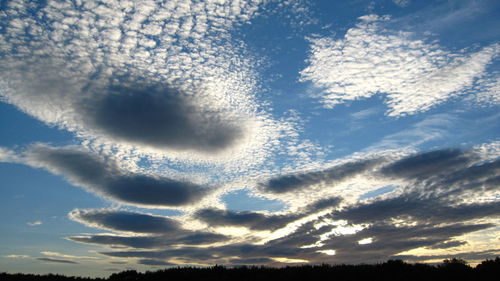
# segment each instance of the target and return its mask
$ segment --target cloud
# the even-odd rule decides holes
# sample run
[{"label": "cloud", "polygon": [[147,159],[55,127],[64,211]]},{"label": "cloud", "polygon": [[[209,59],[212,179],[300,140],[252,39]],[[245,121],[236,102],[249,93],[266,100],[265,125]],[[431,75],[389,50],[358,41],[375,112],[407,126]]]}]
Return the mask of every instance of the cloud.
[{"label": "cloud", "polygon": [[[115,251],[104,251],[105,256],[126,257],[163,262],[174,260],[184,264],[205,264],[210,263],[241,264],[245,261],[271,265],[279,264],[283,257],[311,262],[349,263],[376,262],[396,257],[401,253],[417,249],[431,250],[450,249],[459,252],[475,246],[474,242],[463,237],[474,232],[488,230],[496,227],[495,219],[500,213],[497,188],[500,177],[500,162],[492,148],[480,147],[466,150],[453,148],[414,153],[385,154],[361,156],[325,169],[297,173],[300,183],[295,191],[306,189],[313,185],[321,184],[314,192],[319,194],[315,199],[290,212],[274,213],[226,210],[214,207],[204,207],[186,215],[191,228],[185,229],[173,218],[115,209],[75,210],[69,214],[71,218],[88,226],[117,232],[67,237],[70,241],[112,247]],[[378,182],[373,188],[390,185],[395,187],[391,192],[359,201],[348,200],[344,197],[325,197],[340,181],[348,180],[352,177]],[[102,172],[121,175],[111,161],[83,160],[78,163],[99,163]],[[239,237],[225,235],[217,226],[245,227],[249,230]],[[108,178],[90,169],[82,169],[81,173],[95,179]],[[213,232],[204,231],[205,225],[197,225],[197,220],[204,222]],[[271,231],[270,237],[263,240],[261,231]],[[77,169],[69,165],[64,165],[67,170]],[[348,186],[353,194],[357,192],[353,187]]]},{"label": "cloud", "polygon": [[223,241],[227,241],[230,238],[224,235],[210,232],[188,230],[182,227],[178,221],[170,218],[142,213],[111,209],[102,209],[82,210],[76,209],[69,213],[70,218],[87,226],[101,229],[110,230],[121,234],[101,234],[82,236],[72,236],[67,238],[73,241],[84,243],[114,246],[120,245],[135,248],[157,248],[168,247],[180,244],[194,245],[205,244],[210,244]]},{"label": "cloud", "polygon": [[444,149],[442,150],[437,150],[418,154],[407,157],[390,164],[381,169],[381,173],[387,176],[403,177],[408,178],[417,178],[433,176],[439,176],[441,171],[449,172],[456,169],[463,168],[473,161],[473,155],[470,153],[466,153],[458,149]]},{"label": "cloud", "polygon": [[231,259],[228,261],[232,264],[250,265],[259,264],[268,264],[273,262],[275,260],[273,260],[269,258],[246,258],[248,259],[242,258],[244,259]]},{"label": "cloud", "polygon": [[212,226],[244,226],[256,230],[278,229],[283,227],[287,224],[301,217],[300,216],[294,215],[267,215],[262,213],[245,211],[241,212],[237,212],[218,209],[206,209],[198,210],[194,216],[199,219]]},{"label": "cloud", "polygon": [[[312,262],[347,263],[375,262],[400,257],[400,253],[417,249],[452,249],[458,253],[475,242],[461,239],[464,235],[497,227],[495,220],[500,213],[500,205],[495,188],[500,177],[499,159],[484,158],[480,150],[443,149],[434,151],[378,157],[378,164],[368,171],[366,176],[375,179],[384,179],[383,184],[398,183],[395,191],[363,201],[341,201],[337,198],[324,199],[303,207],[303,209],[287,215],[269,214],[254,212],[237,212],[212,208],[199,210],[192,217],[202,220],[211,226],[245,226],[253,230],[277,229],[291,221],[298,222],[297,226],[260,244],[256,244],[247,239],[238,244],[233,243],[205,248],[193,246],[165,249],[151,248],[147,251],[128,250],[102,253],[109,256],[154,259],[181,259],[187,263],[226,263],[239,264],[243,261],[254,261],[264,264],[273,264],[282,257]],[[315,181],[304,181],[302,188],[307,188],[307,184],[315,184]],[[324,173],[317,170],[314,175]],[[328,210],[319,214],[317,210]],[[334,209],[322,209],[328,206]]]},{"label": "cloud", "polygon": [[279,193],[283,193],[301,189],[305,187],[321,183],[329,185],[333,185],[355,176],[363,173],[375,167],[379,162],[379,160],[373,159],[369,159],[360,161],[344,163],[325,170],[299,173],[293,173],[272,178],[260,184],[259,186],[264,192]]},{"label": "cloud", "polygon": [[[133,250],[106,252],[101,252],[102,254],[114,257],[156,259],[174,259],[189,263],[212,263],[239,264],[247,262],[253,263],[276,264],[270,261],[285,257],[289,259],[298,259],[313,263],[317,262],[342,263],[376,262],[392,258],[397,254],[412,249],[442,244],[454,237],[467,233],[489,228],[493,226],[492,224],[475,224],[471,225],[457,224],[452,224],[444,226],[432,225],[402,226],[380,223],[376,224],[354,233],[342,235],[333,235],[323,240],[321,245],[313,247],[304,247],[328,232],[330,228],[326,226],[318,229],[313,227],[314,223],[307,223],[298,228],[295,232],[287,236],[270,241],[262,245],[248,244],[235,244],[212,247],[186,247],[171,249],[147,251]],[[373,237],[372,243],[361,244],[357,242],[367,237]],[[331,253],[332,249],[336,250],[334,255],[323,254],[325,252]]]},{"label": "cloud", "polygon": [[411,4],[411,1],[409,0],[393,0],[393,2],[397,5],[401,7],[405,7]]},{"label": "cloud", "polygon": [[17,259],[21,259],[30,258],[30,256],[28,255],[20,255],[12,254],[10,255],[5,255],[2,257]]},{"label": "cloud", "polygon": [[31,226],[35,226],[42,225],[42,221],[41,221],[37,220],[39,221],[27,222],[27,225]]},{"label": "cloud", "polygon": [[493,44],[475,52],[465,51],[455,54],[445,50],[437,44],[424,39],[413,33],[386,29],[384,25],[389,21],[389,17],[381,17],[374,15],[360,17],[361,22],[347,31],[343,39],[336,39],[328,37],[311,39],[311,52],[308,60],[309,64],[301,73],[303,81],[310,81],[319,88],[325,89],[318,96],[326,107],[330,108],[345,102],[368,98],[377,94],[387,95],[388,116],[403,116],[426,111],[450,98],[464,93],[474,87],[484,88],[489,85],[476,85],[477,79],[485,77],[487,68],[497,57],[500,51],[499,44]]},{"label": "cloud", "polygon": [[127,86],[123,85],[110,86],[108,92],[96,98],[84,100],[79,107],[86,126],[105,135],[109,135],[112,139],[160,148],[173,148],[179,150],[196,150],[208,152],[217,152],[233,144],[243,132],[241,127],[236,124],[235,120],[224,120],[222,115],[213,111],[204,110],[191,101],[186,96],[175,89],[163,86],[145,85],[137,85]]},{"label": "cloud", "polygon": [[51,0],[36,4],[7,2],[4,13],[0,15],[0,28],[9,32],[0,34],[1,50],[0,85],[2,101],[12,104],[24,112],[46,123],[72,132],[86,144],[102,151],[118,150],[117,155],[131,154],[189,165],[194,163],[211,165],[218,162],[235,161],[250,166],[262,163],[273,148],[271,142],[282,137],[280,130],[285,126],[272,118],[267,109],[256,102],[258,75],[254,69],[256,62],[248,54],[245,44],[231,37],[234,27],[249,21],[263,5],[263,1],[223,1],[219,2],[181,1],[133,3],[126,0],[94,1],[80,5],[71,2],[63,3]]},{"label": "cloud", "polygon": [[138,264],[140,264],[154,266],[173,266],[177,264],[169,263],[164,261],[152,259],[140,259],[138,262]]},{"label": "cloud", "polygon": [[48,251],[42,251],[41,254],[52,257],[66,258],[71,259],[98,259],[97,257],[87,256],[80,256],[64,254],[56,252]]},{"label": "cloud", "polygon": [[109,209],[100,209],[84,210],[76,209],[68,214],[71,219],[86,225],[98,228],[121,232],[148,233],[166,233],[178,231],[180,227],[178,222],[170,218],[139,213],[124,211]]},{"label": "cloud", "polygon": [[158,249],[182,245],[202,245],[211,244],[228,241],[230,237],[221,234],[199,231],[184,231],[171,235],[149,236],[132,236],[114,235],[102,234],[82,236],[71,236],[66,238],[69,240],[82,243],[109,246],[123,246],[133,248]]},{"label": "cloud", "polygon": [[88,190],[104,197],[127,204],[141,206],[155,207],[180,206],[195,203],[208,193],[208,189],[186,181],[179,181],[164,177],[127,172],[118,168],[116,164],[111,161],[106,162],[101,156],[84,150],[73,147],[56,148],[40,145],[35,145],[25,152],[24,159],[25,163],[35,167],[42,167],[53,173],[64,176],[75,185],[83,186]]},{"label": "cloud", "polygon": [[446,249],[455,247],[465,245],[468,243],[465,241],[445,241],[447,242],[439,243],[429,247],[431,249]]},{"label": "cloud", "polygon": [[35,258],[38,260],[48,262],[55,263],[72,264],[77,264],[79,263],[74,261],[62,259],[45,258],[39,257],[41,258]]},{"label": "cloud", "polygon": [[492,249],[484,251],[479,251],[467,252],[456,254],[431,255],[403,255],[395,256],[398,258],[418,262],[418,261],[433,260],[441,260],[455,258],[460,258],[468,260],[482,260],[489,259],[494,260],[500,253],[500,249]]},{"label": "cloud", "polygon": [[16,156],[14,152],[6,148],[2,147],[0,147],[0,163],[5,162],[15,162],[17,157]]},{"label": "cloud", "polygon": [[302,208],[303,209],[294,213],[276,214],[269,214],[261,212],[243,211],[238,212],[227,210],[211,208],[200,209],[194,214],[194,218],[201,220],[211,226],[242,226],[254,230],[276,230],[285,227],[286,225],[309,215],[314,214],[324,209],[337,207],[341,200],[339,197],[333,197],[331,198],[325,198],[314,202]]}]

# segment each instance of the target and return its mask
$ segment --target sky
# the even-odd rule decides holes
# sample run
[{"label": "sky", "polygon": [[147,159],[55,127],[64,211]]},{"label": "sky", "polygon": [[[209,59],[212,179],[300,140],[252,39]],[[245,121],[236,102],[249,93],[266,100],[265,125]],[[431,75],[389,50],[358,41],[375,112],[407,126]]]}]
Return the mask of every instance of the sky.
[{"label": "sky", "polygon": [[106,276],[126,269],[151,270],[172,266],[247,265],[275,266],[330,263],[375,263],[397,258],[410,262],[437,262],[459,256],[473,264],[500,254],[500,4],[497,0],[441,1],[391,0],[369,1],[247,0],[187,0],[155,1],[110,0],[36,1],[0,0],[0,238],[0,271],[95,276]]}]

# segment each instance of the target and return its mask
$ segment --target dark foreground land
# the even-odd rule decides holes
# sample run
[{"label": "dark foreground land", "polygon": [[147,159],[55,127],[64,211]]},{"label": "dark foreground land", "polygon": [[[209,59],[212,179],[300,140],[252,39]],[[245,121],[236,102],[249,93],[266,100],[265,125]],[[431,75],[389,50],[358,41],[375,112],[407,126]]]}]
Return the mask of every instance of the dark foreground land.
[{"label": "dark foreground land", "polygon": [[33,280],[40,281],[50,280],[59,281],[92,281],[145,280],[182,281],[196,280],[205,281],[218,281],[275,280],[279,281],[302,280],[306,281],[317,280],[325,281],[330,280],[424,280],[500,280],[500,258],[498,257],[494,260],[485,260],[474,268],[467,265],[465,261],[458,259],[445,260],[442,264],[437,265],[419,264],[409,264],[399,260],[391,260],[385,263],[369,265],[365,264],[359,265],[311,265],[284,267],[280,268],[247,266],[229,268],[221,266],[205,267],[206,268],[180,267],[142,273],[131,270],[113,274],[106,279],[98,278],[69,277],[51,274],[47,275],[17,274],[0,273],[0,281],[21,280],[29,281]]}]

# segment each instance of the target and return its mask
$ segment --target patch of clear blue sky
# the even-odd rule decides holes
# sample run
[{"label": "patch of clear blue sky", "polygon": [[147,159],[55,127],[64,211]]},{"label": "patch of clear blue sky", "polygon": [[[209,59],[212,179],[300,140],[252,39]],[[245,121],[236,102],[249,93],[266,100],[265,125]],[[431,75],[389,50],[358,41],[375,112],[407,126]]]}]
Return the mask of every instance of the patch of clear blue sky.
[{"label": "patch of clear blue sky", "polygon": [[397,187],[393,185],[388,185],[372,191],[370,191],[358,197],[359,200],[372,198],[374,197],[388,193],[392,191]]},{"label": "patch of clear blue sky", "polygon": [[75,143],[75,140],[73,134],[65,130],[60,130],[56,127],[49,127],[44,123],[22,112],[12,105],[6,103],[0,102],[0,146],[11,148],[15,146],[25,146],[37,142],[46,142],[58,145],[70,144]]},{"label": "patch of clear blue sky", "polygon": [[222,196],[222,200],[226,205],[229,210],[238,211],[271,211],[271,212],[284,210],[286,206],[282,201],[278,200],[271,200],[259,197],[252,196],[248,190],[239,190],[228,193]]}]

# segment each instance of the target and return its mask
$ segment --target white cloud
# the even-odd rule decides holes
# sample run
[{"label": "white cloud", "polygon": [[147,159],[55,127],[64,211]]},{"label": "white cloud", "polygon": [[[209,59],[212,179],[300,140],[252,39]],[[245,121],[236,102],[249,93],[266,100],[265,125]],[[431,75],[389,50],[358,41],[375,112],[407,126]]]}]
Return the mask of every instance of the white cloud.
[{"label": "white cloud", "polygon": [[0,163],[3,162],[15,162],[16,158],[17,158],[15,154],[15,153],[8,149],[3,147],[0,147]]},{"label": "white cloud", "polygon": [[370,97],[377,94],[385,94],[387,98],[388,116],[403,116],[424,111],[453,97],[461,94],[477,85],[476,81],[485,75],[487,66],[495,60],[500,51],[499,44],[493,44],[475,52],[464,52],[452,53],[445,50],[436,43],[420,39],[414,33],[385,29],[383,26],[390,18],[368,15],[360,18],[361,22],[347,31],[343,39],[327,37],[311,39],[311,52],[308,65],[301,73],[303,81],[310,81],[316,86],[325,90],[318,96],[327,108],[331,108],[338,104]]},{"label": "white cloud", "polygon": [[37,221],[29,222],[27,222],[27,225],[31,226],[35,226],[42,225],[42,221],[38,220]]},{"label": "white cloud", "polygon": [[15,259],[20,259],[31,258],[31,257],[27,255],[22,255],[12,254],[10,255],[4,255],[3,257]]},{"label": "white cloud", "polygon": [[393,2],[397,5],[401,7],[405,7],[409,5],[410,3],[411,5],[411,1],[409,0],[393,0]]},{"label": "white cloud", "polygon": [[41,254],[46,256],[62,258],[79,259],[99,259],[98,257],[86,256],[81,256],[65,254],[60,253],[51,251],[42,251]]}]

